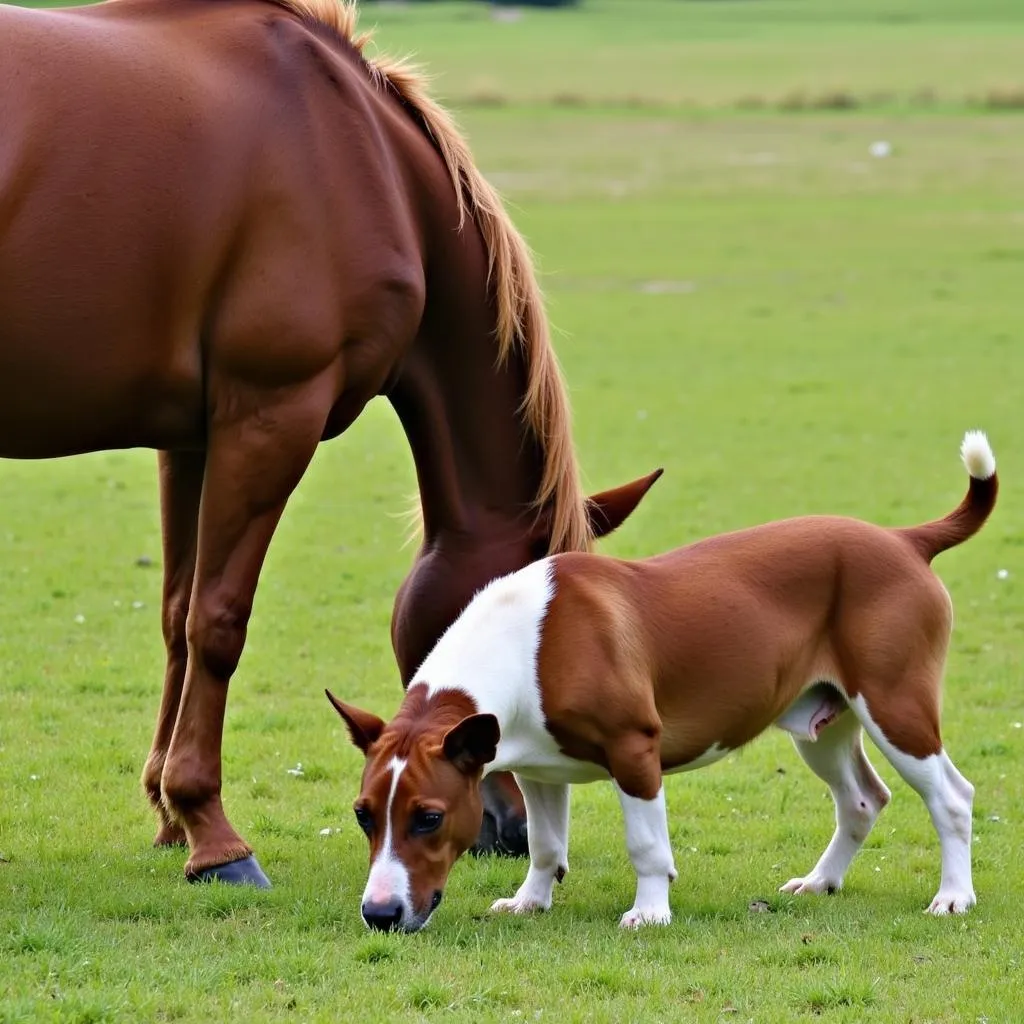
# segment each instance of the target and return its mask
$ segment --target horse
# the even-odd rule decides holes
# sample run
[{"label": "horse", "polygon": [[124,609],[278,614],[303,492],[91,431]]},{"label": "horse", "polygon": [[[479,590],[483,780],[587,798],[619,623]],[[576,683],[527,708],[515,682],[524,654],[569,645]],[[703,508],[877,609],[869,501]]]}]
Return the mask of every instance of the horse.
[{"label": "horse", "polygon": [[[166,652],[162,699],[141,784],[159,819],[155,845],[187,845],[186,878],[269,886],[252,849],[225,816],[221,780],[223,725],[229,686],[242,652],[261,568],[279,518],[320,443],[344,432],[373,397],[386,397],[399,417],[412,452],[420,498],[420,545],[395,601],[390,635],[403,685],[474,593],[491,580],[553,552],[584,550],[623,522],[657,478],[656,473],[587,499],[580,483],[565,386],[551,341],[531,254],[448,113],[429,96],[420,73],[403,61],[367,55],[353,4],[342,0],[112,0],[95,6],[46,10],[0,7],[0,458],[41,459],[140,446],[158,452],[163,568],[161,623]],[[521,838],[524,810],[510,805],[507,788],[492,793],[501,832]]]}]

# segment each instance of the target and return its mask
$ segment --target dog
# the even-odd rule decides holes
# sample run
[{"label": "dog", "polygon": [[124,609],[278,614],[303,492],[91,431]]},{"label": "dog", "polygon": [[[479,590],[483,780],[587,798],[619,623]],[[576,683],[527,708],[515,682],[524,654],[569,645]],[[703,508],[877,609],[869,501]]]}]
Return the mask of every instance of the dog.
[{"label": "dog", "polygon": [[360,909],[371,929],[417,931],[439,905],[451,866],[476,838],[482,820],[480,777],[490,771],[513,770],[526,800],[530,866],[516,895],[493,903],[492,910],[522,913],[550,908],[553,889],[568,869],[569,785],[610,778],[621,802],[629,855],[637,876],[636,899],[619,923],[627,928],[670,922],[669,886],[676,876],[666,819],[663,775],[713,764],[774,725],[791,732],[803,761],[830,787],[836,808],[836,833],[813,869],[780,887],[791,894],[834,892],[891,794],[862,750],[864,731],[929,809],[941,845],[941,882],[927,912],[938,915],[965,913],[976,902],[971,871],[972,786],[955,768],[940,739],[940,688],[953,616],[949,594],[929,566],[935,556],[975,535],[994,508],[998,487],[994,454],[983,432],[970,431],[960,447],[970,484],[961,505],[944,518],[911,528],[887,528],[848,518],[817,516],[790,519],[716,536],[646,560],[630,561],[581,552],[549,556],[481,590],[426,657],[390,723],[327,694],[366,760],[354,816],[370,842],[370,872]]}]

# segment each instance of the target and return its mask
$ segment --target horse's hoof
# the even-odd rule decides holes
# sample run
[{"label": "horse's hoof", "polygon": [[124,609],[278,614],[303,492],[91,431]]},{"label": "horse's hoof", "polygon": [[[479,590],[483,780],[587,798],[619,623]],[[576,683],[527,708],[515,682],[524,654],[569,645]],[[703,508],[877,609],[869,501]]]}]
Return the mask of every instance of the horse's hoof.
[{"label": "horse's hoof", "polygon": [[477,856],[498,853],[498,831],[494,817],[490,812],[484,811],[480,830],[476,841],[470,849],[471,854]]},{"label": "horse's hoof", "polygon": [[492,855],[512,857],[523,857],[528,855],[527,826],[525,819],[514,817],[503,822],[500,827],[491,811],[485,811],[476,843],[470,848],[473,855]]},{"label": "horse's hoof", "polygon": [[246,858],[219,865],[214,865],[189,874],[188,881],[193,883],[217,881],[231,885],[249,885],[262,889],[272,888],[271,883],[261,868],[254,855],[250,854]]},{"label": "horse's hoof", "polygon": [[525,857],[529,854],[528,844],[527,823],[526,818],[514,817],[505,821],[500,829],[498,842],[504,855],[514,857]]}]

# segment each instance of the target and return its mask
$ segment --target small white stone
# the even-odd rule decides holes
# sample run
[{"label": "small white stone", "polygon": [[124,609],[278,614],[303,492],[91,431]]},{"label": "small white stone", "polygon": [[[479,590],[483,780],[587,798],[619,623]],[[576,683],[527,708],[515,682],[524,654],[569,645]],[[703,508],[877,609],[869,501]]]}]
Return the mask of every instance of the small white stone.
[{"label": "small white stone", "polygon": [[890,143],[885,140],[877,140],[872,142],[869,148],[871,156],[878,159],[885,158],[891,155],[892,148]]},{"label": "small white stone", "polygon": [[998,579],[1003,580],[1009,578],[1009,571],[1006,569],[999,569],[996,574]]}]

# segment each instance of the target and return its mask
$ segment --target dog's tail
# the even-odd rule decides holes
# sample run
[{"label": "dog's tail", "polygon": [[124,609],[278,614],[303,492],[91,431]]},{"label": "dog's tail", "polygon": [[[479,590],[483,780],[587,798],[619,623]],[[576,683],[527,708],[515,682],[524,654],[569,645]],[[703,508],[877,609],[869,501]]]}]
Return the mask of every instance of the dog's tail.
[{"label": "dog's tail", "polygon": [[942,519],[897,531],[909,541],[928,563],[940,553],[963,542],[978,532],[994,508],[998,491],[995,457],[984,432],[975,430],[966,432],[961,447],[961,456],[970,477],[968,491],[958,507]]}]

